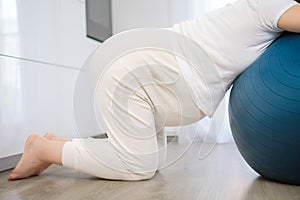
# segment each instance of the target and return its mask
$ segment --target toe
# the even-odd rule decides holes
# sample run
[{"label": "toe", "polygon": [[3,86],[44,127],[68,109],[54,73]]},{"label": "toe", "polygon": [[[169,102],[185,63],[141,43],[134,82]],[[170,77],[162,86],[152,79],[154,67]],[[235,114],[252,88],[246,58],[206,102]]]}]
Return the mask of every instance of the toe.
[{"label": "toe", "polygon": [[13,180],[17,178],[17,177],[14,173],[10,173],[8,177],[6,178],[9,180]]}]

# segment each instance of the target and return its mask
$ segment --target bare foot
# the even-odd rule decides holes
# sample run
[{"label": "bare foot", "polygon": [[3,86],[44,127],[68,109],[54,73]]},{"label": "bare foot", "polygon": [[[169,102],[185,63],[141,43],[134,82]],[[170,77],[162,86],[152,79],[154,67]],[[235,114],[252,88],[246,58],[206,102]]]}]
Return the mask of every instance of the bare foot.
[{"label": "bare foot", "polygon": [[15,168],[12,173],[8,176],[8,180],[13,180],[25,178],[32,176],[38,175],[39,174],[46,169],[52,164],[48,163],[47,163],[41,160],[38,155],[38,151],[40,151],[42,147],[41,141],[43,138],[38,135],[34,134],[29,137],[26,142],[24,152],[20,160]]},{"label": "bare foot", "polygon": [[52,133],[47,133],[43,136],[46,138],[50,140],[58,141],[67,142],[67,141],[71,141],[71,139],[63,138],[56,135]]}]

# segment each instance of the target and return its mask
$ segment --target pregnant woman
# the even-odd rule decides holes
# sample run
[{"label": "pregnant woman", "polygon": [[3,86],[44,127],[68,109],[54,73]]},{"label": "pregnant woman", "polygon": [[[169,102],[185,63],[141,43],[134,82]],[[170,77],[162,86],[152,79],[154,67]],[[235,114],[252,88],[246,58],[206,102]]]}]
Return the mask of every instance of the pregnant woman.
[{"label": "pregnant woman", "polygon": [[[40,173],[52,164],[60,165],[102,178],[117,180],[143,180],[152,178],[166,159],[166,139],[163,126],[178,126],[193,123],[207,116],[212,116],[223,96],[237,76],[242,72],[265,51],[268,47],[283,31],[300,32],[300,10],[299,1],[289,0],[238,0],[233,3],[212,12],[198,19],[181,23],[173,26],[172,30],[192,40],[204,50],[211,61],[215,64],[218,73],[213,76],[206,77],[206,83],[191,83],[189,75],[183,73],[182,67],[176,58],[170,54],[160,51],[145,50],[136,52],[123,57],[111,65],[103,75],[101,87],[97,88],[96,96],[99,101],[99,109],[106,125],[108,139],[69,139],[61,138],[53,134],[47,134],[43,137],[33,134],[27,139],[23,156],[7,179],[12,180],[26,178]],[[158,84],[140,85],[141,77],[151,77]],[[157,63],[165,67],[158,70],[151,63]],[[122,95],[130,96],[125,107]],[[200,97],[200,103],[194,101],[193,95]],[[213,89],[213,94],[206,90],[205,85]],[[135,66],[145,66],[137,71]],[[205,75],[204,69],[199,69]],[[190,92],[195,90],[197,94]]]}]

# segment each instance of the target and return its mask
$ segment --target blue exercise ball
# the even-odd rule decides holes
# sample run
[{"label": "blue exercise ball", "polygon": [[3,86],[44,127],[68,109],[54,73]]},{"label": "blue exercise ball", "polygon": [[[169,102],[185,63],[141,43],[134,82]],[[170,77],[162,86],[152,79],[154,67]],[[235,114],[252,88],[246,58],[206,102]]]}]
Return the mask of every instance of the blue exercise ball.
[{"label": "blue exercise ball", "polygon": [[300,185],[300,34],[285,33],[271,44],[269,48],[244,72],[235,80],[230,96],[229,107],[229,116],[230,124],[235,141],[240,152],[248,164],[257,172],[264,177],[273,180],[285,183]]}]

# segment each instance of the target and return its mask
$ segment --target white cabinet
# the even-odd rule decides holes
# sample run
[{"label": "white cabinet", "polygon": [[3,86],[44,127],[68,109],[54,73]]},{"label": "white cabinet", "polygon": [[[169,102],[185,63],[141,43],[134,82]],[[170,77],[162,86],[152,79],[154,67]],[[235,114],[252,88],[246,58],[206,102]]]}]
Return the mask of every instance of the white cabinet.
[{"label": "white cabinet", "polygon": [[12,58],[4,57],[0,57],[1,87],[1,142],[0,142],[4,157],[14,155],[22,152],[25,140],[29,134],[34,133],[43,134],[49,131],[59,133],[64,136],[70,136],[74,135],[74,130],[72,120],[72,94],[74,81],[76,77],[76,71],[74,70],[51,66],[34,62],[30,62]]},{"label": "white cabinet", "polygon": [[[53,132],[65,137],[78,137],[75,130],[75,126],[73,118],[72,103],[74,85],[78,70],[86,58],[99,44],[99,43],[86,37],[85,16],[85,6],[82,0],[46,0],[42,1],[34,0],[21,1],[17,0],[0,0],[0,120],[0,163],[0,171],[5,161],[2,159],[22,153],[27,136],[32,133],[43,134],[47,132]],[[87,135],[82,135],[84,138],[94,130],[92,125],[86,123],[87,131]]]}]

